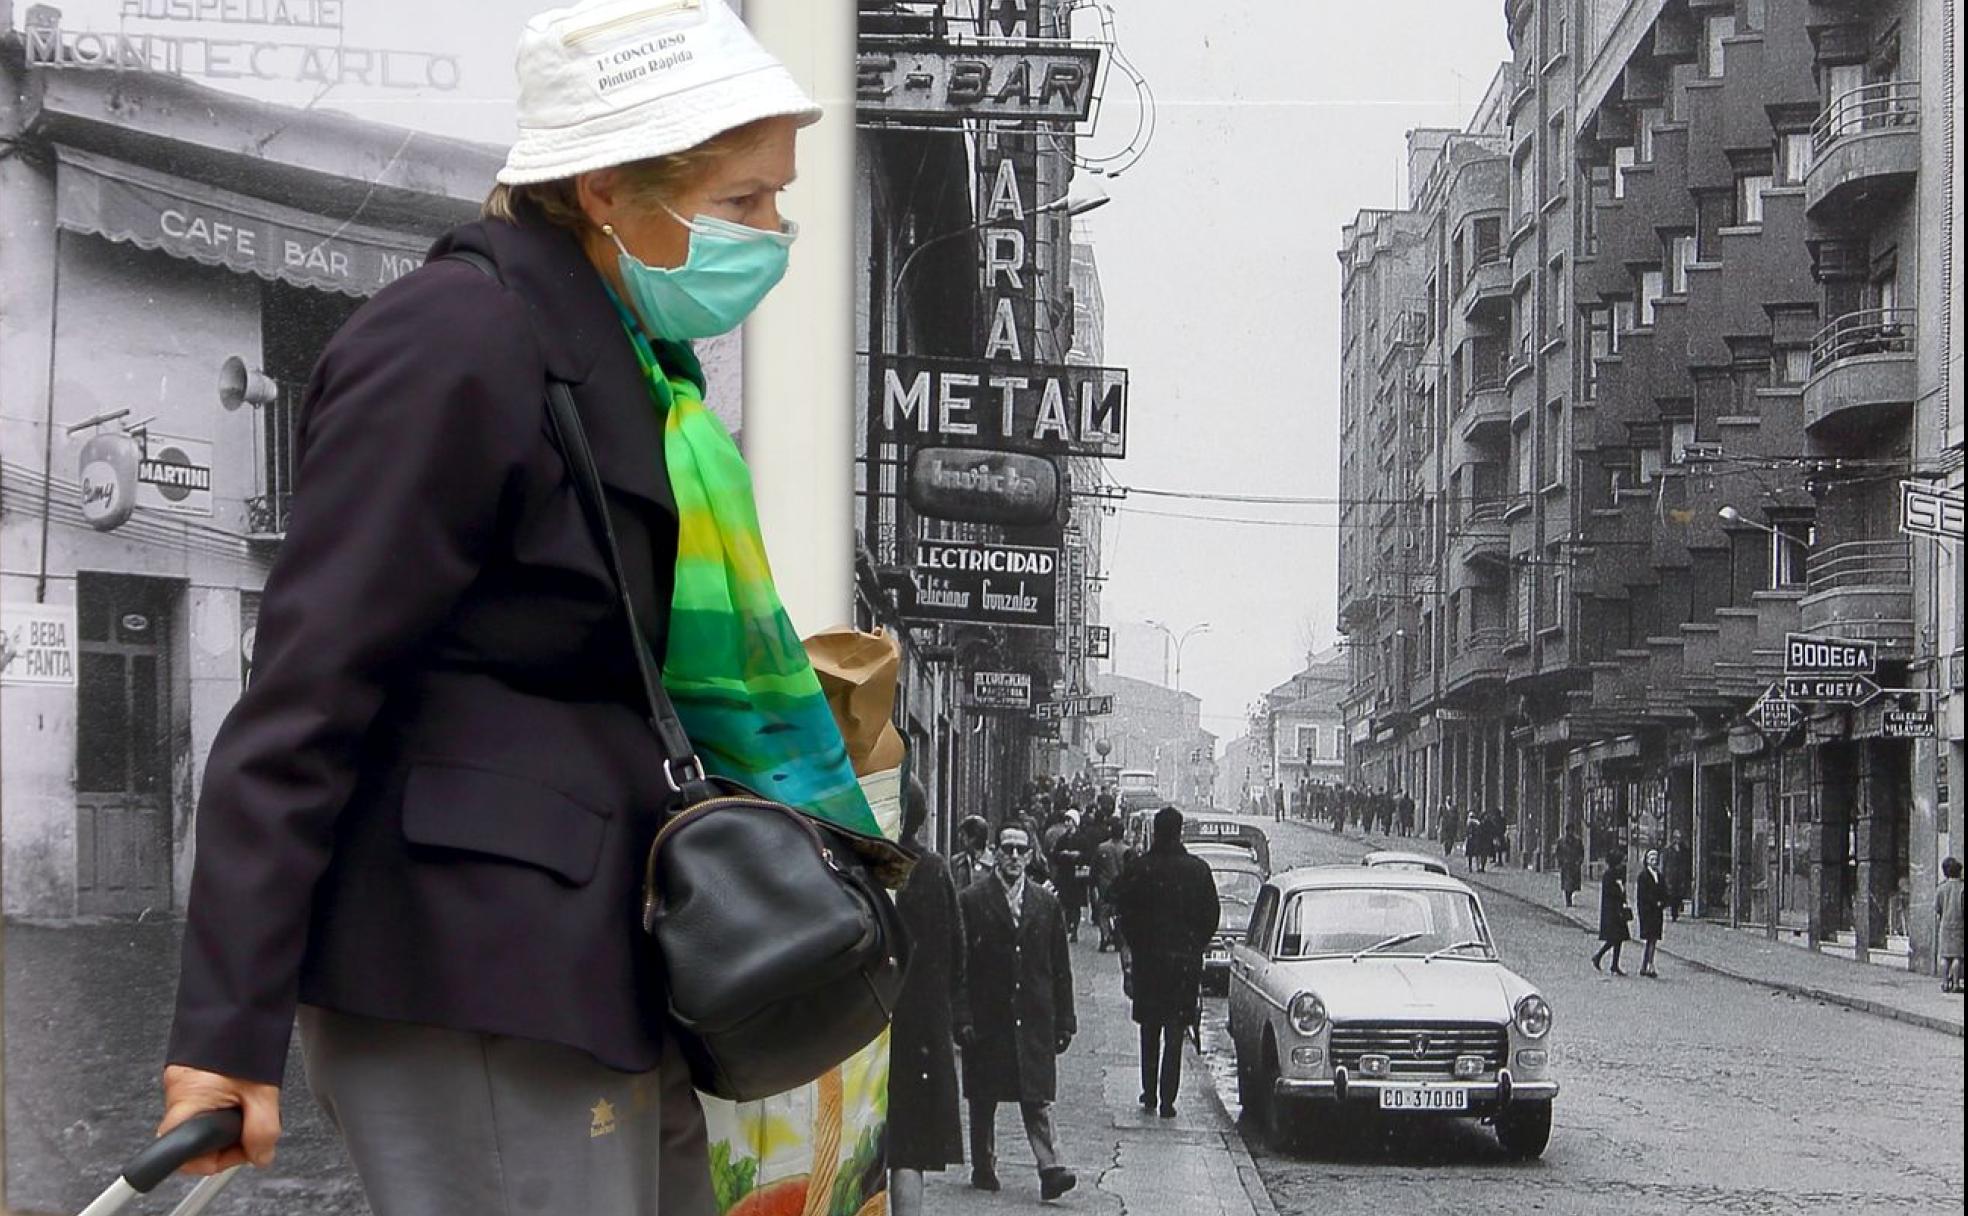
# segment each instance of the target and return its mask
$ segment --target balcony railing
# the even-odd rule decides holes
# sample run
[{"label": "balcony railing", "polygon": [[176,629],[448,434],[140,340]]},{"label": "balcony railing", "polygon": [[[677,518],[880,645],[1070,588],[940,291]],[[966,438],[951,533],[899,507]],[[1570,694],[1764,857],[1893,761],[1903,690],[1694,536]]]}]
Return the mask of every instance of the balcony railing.
[{"label": "balcony railing", "polygon": [[1862,588],[1909,588],[1912,582],[1911,546],[1905,538],[1846,542],[1812,552],[1808,580],[1808,593],[1814,595],[1829,591]]},{"label": "balcony railing", "polygon": [[1813,156],[1819,156],[1841,139],[1864,132],[1917,126],[1919,117],[1919,83],[1911,80],[1890,80],[1876,82],[1855,88],[1832,99],[1815,121],[1812,131]]},{"label": "balcony railing", "polygon": [[1914,353],[1915,310],[1903,308],[1861,310],[1838,317],[1821,329],[1813,341],[1812,374],[1817,375],[1841,360],[1864,355]]},{"label": "balcony railing", "polygon": [[1476,393],[1500,389],[1505,386],[1511,365],[1510,354],[1506,348],[1487,351],[1479,351],[1471,359],[1469,392]]}]

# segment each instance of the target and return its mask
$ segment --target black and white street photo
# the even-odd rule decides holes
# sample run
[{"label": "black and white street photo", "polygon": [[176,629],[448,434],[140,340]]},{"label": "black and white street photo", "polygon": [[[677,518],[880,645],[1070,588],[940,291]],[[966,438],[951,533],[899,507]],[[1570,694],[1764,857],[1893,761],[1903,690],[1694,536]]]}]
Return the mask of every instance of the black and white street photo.
[{"label": "black and white street photo", "polygon": [[[1072,945],[1079,1031],[1062,1055],[1045,1153],[1012,1163],[1017,1126],[998,1118],[995,1158],[928,1172],[921,1211],[973,1214],[1057,1204],[1117,1214],[1423,1211],[1957,1211],[1962,1201],[1962,1003],[1947,960],[1958,955],[1962,824],[1960,205],[1953,3],[1846,4],[1797,0],[1514,0],[1506,5],[861,1],[857,82],[857,583],[861,620],[898,633],[911,677],[899,710],[934,811],[927,837],[998,907],[992,840],[1009,828],[1040,846],[1013,865],[1087,901],[1095,919]],[[1209,869],[1221,910],[1215,930],[1172,953],[1188,864]],[[1056,1201],[1033,1166],[1072,1165],[1079,1187]]]}]

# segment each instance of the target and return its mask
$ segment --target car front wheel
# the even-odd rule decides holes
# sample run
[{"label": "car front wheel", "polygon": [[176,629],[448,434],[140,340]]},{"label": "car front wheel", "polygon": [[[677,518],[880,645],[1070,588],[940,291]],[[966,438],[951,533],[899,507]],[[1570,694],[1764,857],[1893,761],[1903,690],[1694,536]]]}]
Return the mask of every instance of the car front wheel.
[{"label": "car front wheel", "polygon": [[1495,1118],[1495,1129],[1500,1145],[1511,1156],[1526,1160],[1537,1158],[1546,1150],[1552,1132],[1553,1104],[1549,1101],[1513,1103]]}]

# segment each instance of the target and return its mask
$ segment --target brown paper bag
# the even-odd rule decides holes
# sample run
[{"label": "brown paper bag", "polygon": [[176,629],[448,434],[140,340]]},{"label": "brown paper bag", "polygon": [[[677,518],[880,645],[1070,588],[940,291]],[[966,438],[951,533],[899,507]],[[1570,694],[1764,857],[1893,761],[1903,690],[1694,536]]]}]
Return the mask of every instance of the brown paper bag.
[{"label": "brown paper bag", "polygon": [[857,778],[900,767],[906,753],[905,742],[892,721],[900,675],[901,652],[898,641],[885,631],[865,633],[848,626],[836,626],[804,639],[804,646],[842,733]]}]

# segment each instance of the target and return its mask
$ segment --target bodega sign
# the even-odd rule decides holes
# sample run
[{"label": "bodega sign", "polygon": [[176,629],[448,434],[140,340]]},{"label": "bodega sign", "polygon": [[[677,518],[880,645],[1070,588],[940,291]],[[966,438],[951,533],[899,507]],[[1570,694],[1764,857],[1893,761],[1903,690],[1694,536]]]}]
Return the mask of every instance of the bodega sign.
[{"label": "bodega sign", "polygon": [[1786,638],[1785,655],[1785,676],[1824,675],[1871,675],[1876,671],[1877,648],[1874,642],[1797,633],[1789,633]]}]

